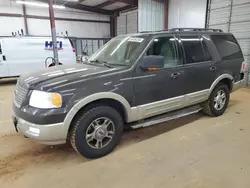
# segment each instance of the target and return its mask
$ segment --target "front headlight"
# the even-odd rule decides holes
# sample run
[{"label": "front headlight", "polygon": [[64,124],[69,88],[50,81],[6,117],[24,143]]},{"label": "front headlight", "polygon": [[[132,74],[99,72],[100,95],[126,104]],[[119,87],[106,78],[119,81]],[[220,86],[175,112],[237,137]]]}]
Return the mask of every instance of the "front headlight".
[{"label": "front headlight", "polygon": [[62,106],[62,96],[58,93],[52,93],[41,91],[33,90],[30,98],[29,105],[33,107],[44,109],[59,108]]}]

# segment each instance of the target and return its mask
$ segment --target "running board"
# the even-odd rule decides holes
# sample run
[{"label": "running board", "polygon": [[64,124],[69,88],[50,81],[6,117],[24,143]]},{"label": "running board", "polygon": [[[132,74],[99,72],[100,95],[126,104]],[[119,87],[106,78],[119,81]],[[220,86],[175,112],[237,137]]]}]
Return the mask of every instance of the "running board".
[{"label": "running board", "polygon": [[130,126],[132,129],[136,129],[146,127],[157,124],[165,122],[176,119],[193,114],[197,113],[202,109],[199,104],[195,106],[191,106],[191,107],[184,108],[180,110],[172,112],[151,118],[146,119],[141,121],[130,124]]}]

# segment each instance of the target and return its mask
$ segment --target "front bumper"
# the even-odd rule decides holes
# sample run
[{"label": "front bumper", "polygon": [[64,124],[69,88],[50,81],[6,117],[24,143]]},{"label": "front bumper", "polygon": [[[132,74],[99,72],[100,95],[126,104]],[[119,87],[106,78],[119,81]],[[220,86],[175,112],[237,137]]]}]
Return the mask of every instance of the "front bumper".
[{"label": "front bumper", "polygon": [[24,135],[25,136],[34,140],[42,144],[49,145],[55,145],[62,144],[66,143],[67,135],[65,132],[63,123],[50,124],[44,125],[40,125],[32,123],[31,123],[20,118],[15,115],[13,117],[14,124],[18,131],[22,132]]}]

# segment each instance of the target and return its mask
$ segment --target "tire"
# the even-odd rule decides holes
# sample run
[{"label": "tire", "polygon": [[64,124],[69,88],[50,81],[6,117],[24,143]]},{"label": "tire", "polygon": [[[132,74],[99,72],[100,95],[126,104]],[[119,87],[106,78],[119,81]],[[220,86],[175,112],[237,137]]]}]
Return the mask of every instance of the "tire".
[{"label": "tire", "polygon": [[[207,115],[213,117],[221,116],[225,111],[227,108],[229,102],[230,96],[230,92],[228,86],[224,84],[218,84],[214,89],[210,95],[209,99],[203,104],[203,107],[202,112]],[[216,109],[215,102],[217,95],[218,97],[218,92],[219,92],[221,96],[221,93],[224,93],[225,95],[225,99],[221,101],[223,105],[219,106],[217,103],[217,107]]]},{"label": "tire", "polygon": [[[114,108],[107,106],[97,106],[89,109],[83,112],[82,115],[78,116],[72,125],[73,126],[70,132],[70,141],[73,148],[81,155],[87,158],[93,159],[101,157],[106,155],[113,151],[120,141],[123,131],[123,120],[120,114]],[[110,123],[104,124],[106,120],[111,122]],[[87,136],[90,141],[87,141]],[[110,136],[112,131],[114,133]],[[107,128],[105,130],[105,124]],[[102,140],[100,144],[101,138]]]}]

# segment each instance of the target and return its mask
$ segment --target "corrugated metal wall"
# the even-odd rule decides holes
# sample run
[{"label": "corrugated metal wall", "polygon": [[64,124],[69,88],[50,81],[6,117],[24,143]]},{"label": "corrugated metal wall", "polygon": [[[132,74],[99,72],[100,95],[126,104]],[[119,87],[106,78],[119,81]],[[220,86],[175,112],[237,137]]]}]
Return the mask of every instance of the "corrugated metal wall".
[{"label": "corrugated metal wall", "polygon": [[205,26],[206,10],[207,4],[207,0],[194,0],[190,1],[184,0],[169,0],[168,24],[168,28],[186,27],[195,28],[204,28]]},{"label": "corrugated metal wall", "polygon": [[117,35],[132,33],[137,33],[138,31],[138,10],[134,10],[125,13],[121,13],[120,15],[117,19]]},{"label": "corrugated metal wall", "polygon": [[249,86],[250,84],[250,78],[249,71],[250,65],[249,67],[250,61],[250,0],[210,0],[208,8],[207,25],[207,27],[212,28],[217,28],[221,29],[226,32],[230,32],[234,34],[241,46],[247,66],[247,81]]},{"label": "corrugated metal wall", "polygon": [[139,29],[138,27],[139,32],[144,31],[164,30],[164,1],[160,2],[158,2],[151,0],[138,0],[138,17]]}]

